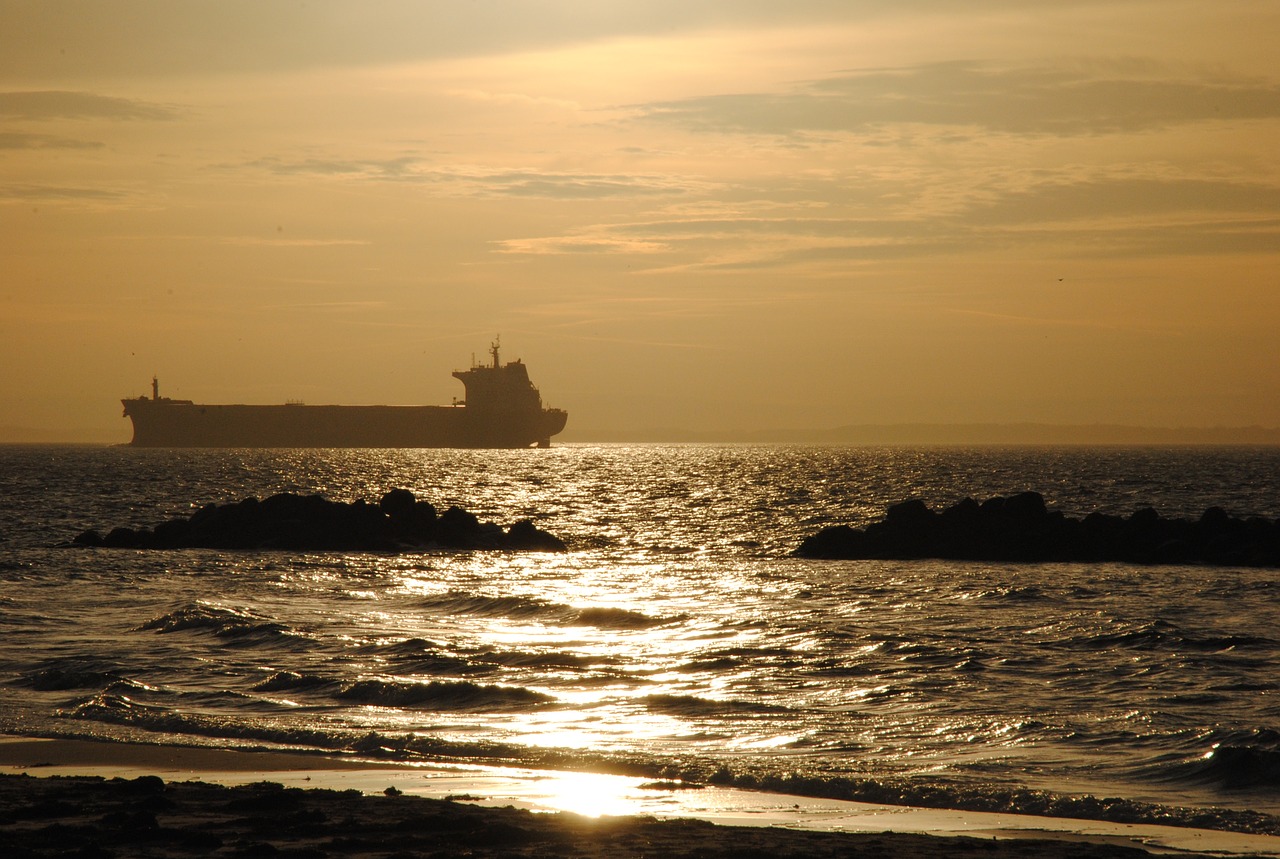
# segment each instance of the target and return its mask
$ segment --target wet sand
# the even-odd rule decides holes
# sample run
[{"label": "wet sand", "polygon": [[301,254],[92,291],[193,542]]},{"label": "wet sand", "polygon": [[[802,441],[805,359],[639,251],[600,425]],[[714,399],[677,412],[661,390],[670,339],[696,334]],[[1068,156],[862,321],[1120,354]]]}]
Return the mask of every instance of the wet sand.
[{"label": "wet sand", "polygon": [[112,856],[479,857],[836,857],[1077,857],[1084,859],[1154,855],[1280,856],[1280,838],[1184,829],[890,807],[710,788],[685,790],[613,776],[537,772],[476,767],[417,767],[276,752],[248,753],[180,747],[9,738],[0,742],[0,835],[6,856]]}]

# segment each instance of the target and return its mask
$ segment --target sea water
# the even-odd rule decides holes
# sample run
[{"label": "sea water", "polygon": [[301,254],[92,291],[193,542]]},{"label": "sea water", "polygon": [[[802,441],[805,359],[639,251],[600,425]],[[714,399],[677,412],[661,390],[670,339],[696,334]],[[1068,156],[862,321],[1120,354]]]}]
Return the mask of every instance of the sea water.
[{"label": "sea water", "polygon": [[[790,556],[803,538],[830,524],[866,525],[905,497],[937,506],[1034,489],[1067,516],[1155,507],[1163,516],[1197,517],[1210,505],[1240,516],[1280,517],[1280,450],[1267,448],[892,448],[570,445],[544,450],[155,450],[90,446],[0,446],[0,731],[22,735],[315,751],[380,760],[445,761],[624,773],[857,799],[1280,831],[1280,590],[1274,570],[1218,567],[898,561],[813,561]],[[82,530],[151,526],[206,505],[287,492],[373,501],[398,486],[442,509],[454,503],[501,525],[528,518],[570,544],[566,554],[423,551],[399,553],[86,549],[66,545]]]}]

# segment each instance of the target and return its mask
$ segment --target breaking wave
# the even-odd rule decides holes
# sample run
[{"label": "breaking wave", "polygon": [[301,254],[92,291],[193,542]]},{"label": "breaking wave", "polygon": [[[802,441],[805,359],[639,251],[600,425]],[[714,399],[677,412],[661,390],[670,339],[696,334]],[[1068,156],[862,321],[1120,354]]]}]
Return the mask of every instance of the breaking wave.
[{"label": "breaking wave", "polygon": [[285,624],[258,616],[248,611],[227,608],[199,601],[152,619],[137,627],[137,631],[152,631],[163,634],[187,631],[208,632],[218,637],[232,639],[242,644],[273,642],[304,638],[300,633]]},{"label": "breaking wave", "polygon": [[488,741],[466,742],[416,734],[394,734],[349,730],[315,730],[259,721],[246,723],[219,716],[181,715],[112,695],[99,695],[62,713],[69,718],[129,725],[172,734],[233,740],[253,748],[277,748],[398,761],[445,759],[480,761],[506,765],[606,772],[777,793],[893,805],[1089,819],[1136,824],[1151,823],[1280,835],[1280,818],[1249,810],[1183,808],[1122,798],[1059,794],[1049,791],[986,785],[945,784],[901,778],[822,776],[776,771],[746,764],[724,765],[706,759],[677,762],[637,754],[609,755],[567,749],[537,748]]},{"label": "breaking wave", "polygon": [[480,685],[465,681],[417,683],[379,680],[361,680],[343,687],[335,697],[341,700],[375,706],[440,710],[518,710],[552,703],[556,700],[551,696],[521,687]]},{"label": "breaking wave", "polygon": [[1273,792],[1280,787],[1280,731],[1269,729],[1248,730],[1216,730],[1194,738],[1193,744],[1209,747],[1204,752],[1153,768],[1146,774],[1153,779],[1186,784],[1203,785],[1227,791],[1258,791]]},{"label": "breaking wave", "polygon": [[536,620],[557,625],[580,625],[608,629],[641,629],[659,626],[678,621],[679,617],[669,618],[655,617],[631,610],[613,607],[592,607],[580,608],[563,604],[547,602],[523,596],[485,596],[457,591],[451,591],[440,595],[429,597],[421,601],[421,607],[446,615],[466,615],[489,618],[498,617],[519,620]]}]

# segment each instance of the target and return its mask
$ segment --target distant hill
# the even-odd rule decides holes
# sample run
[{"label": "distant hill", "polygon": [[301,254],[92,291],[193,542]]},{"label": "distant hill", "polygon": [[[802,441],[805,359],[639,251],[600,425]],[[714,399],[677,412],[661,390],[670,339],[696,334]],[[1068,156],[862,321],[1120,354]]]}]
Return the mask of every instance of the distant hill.
[{"label": "distant hill", "polygon": [[918,423],[849,425],[826,429],[769,429],[753,431],[702,431],[677,428],[657,428],[626,430],[566,430],[556,440],[568,442],[707,443],[788,443],[879,446],[988,445],[1280,445],[1280,428],[1250,427],[1141,427],[1112,424],[1064,425],[1023,422],[1003,424],[936,424]]}]

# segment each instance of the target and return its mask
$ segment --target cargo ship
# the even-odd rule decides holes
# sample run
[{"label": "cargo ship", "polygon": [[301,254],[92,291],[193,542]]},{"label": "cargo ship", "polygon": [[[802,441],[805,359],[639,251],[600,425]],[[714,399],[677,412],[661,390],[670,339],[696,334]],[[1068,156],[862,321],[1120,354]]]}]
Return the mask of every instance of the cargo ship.
[{"label": "cargo ship", "polygon": [[291,402],[280,405],[211,405],[160,396],[158,378],[153,378],[151,396],[122,399],[124,415],[133,421],[132,447],[271,448],[506,448],[549,447],[551,438],[563,429],[568,418],[565,410],[544,408],[538,389],[530,381],[526,367],[519,359],[502,365],[497,341],[490,346],[491,363],[453,372],[466,388],[465,398],[447,406],[313,405]]}]

